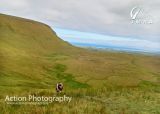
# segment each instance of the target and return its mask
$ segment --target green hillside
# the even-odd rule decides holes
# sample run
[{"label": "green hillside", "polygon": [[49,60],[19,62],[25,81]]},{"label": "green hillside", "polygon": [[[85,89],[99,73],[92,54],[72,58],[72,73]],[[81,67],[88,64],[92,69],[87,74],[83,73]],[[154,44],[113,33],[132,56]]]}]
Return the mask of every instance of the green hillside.
[{"label": "green hillside", "polygon": [[[34,79],[38,82],[37,80],[42,78],[45,74],[45,72],[44,68],[48,65],[54,65],[47,60],[49,56],[55,53],[63,53],[66,51],[70,52],[69,51],[73,50],[73,47],[56,36],[55,32],[47,25],[38,22],[16,17],[0,14],[0,49],[1,65],[0,63],[1,72],[2,76],[0,77],[5,76],[0,80],[2,81],[1,85],[6,85],[10,86],[8,88],[15,86],[18,84],[26,85],[25,84],[26,81],[26,84],[28,79],[31,84],[30,80]],[[25,82],[22,81],[24,77]],[[20,83],[19,81],[20,78]]]},{"label": "green hillside", "polygon": [[[36,21],[0,14],[0,100],[0,114],[23,114],[21,113],[30,114],[42,114],[56,112],[55,114],[116,114],[120,113],[125,114],[156,114],[160,113],[159,105],[160,101],[160,56],[156,55],[148,55],[128,53],[121,52],[101,51],[92,50],[75,47],[57,37],[56,33],[47,25]],[[18,106],[5,104],[4,99],[5,95],[26,95],[30,94],[43,95],[51,95],[56,94],[55,88],[56,82],[63,82],[64,86],[64,90],[62,94],[66,94],[73,97],[73,101],[69,104],[61,103],[63,104],[56,103],[48,105],[50,106],[22,105]]]}]

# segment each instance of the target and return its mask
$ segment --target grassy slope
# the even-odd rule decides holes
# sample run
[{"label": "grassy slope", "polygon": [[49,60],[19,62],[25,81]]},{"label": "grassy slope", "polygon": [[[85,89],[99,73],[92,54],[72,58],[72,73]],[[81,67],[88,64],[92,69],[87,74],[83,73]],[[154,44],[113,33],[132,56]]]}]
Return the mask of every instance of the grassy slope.
[{"label": "grassy slope", "polygon": [[[54,108],[52,106],[46,108],[35,106],[30,107],[20,106],[15,110],[15,106],[1,105],[1,110],[5,113],[10,111],[15,113],[29,111],[28,108],[31,109],[32,113],[38,112],[40,113],[48,111],[57,111],[57,113],[63,112],[74,113],[78,113],[78,108],[73,104],[77,103],[79,110],[83,113],[95,113],[100,112],[104,114],[107,112],[114,113],[118,113],[122,112],[129,113],[133,112],[136,113],[147,113],[160,112],[158,108],[159,100],[160,96],[159,92],[160,86],[159,87],[160,77],[160,56],[151,56],[135,54],[112,52],[91,51],[74,47],[58,38],[55,33],[50,27],[44,24],[30,20],[0,14],[0,86],[0,98],[4,98],[6,94],[12,95],[10,94],[21,95],[31,93],[42,94],[50,94],[54,93],[55,84],[61,80],[64,84],[66,93],[75,97],[71,104],[67,105],[63,104],[60,105],[54,104]],[[59,110],[60,106],[64,106],[64,110]]]},{"label": "grassy slope", "polygon": [[25,82],[28,78],[29,81],[33,79],[35,79],[38,83],[38,79],[43,79],[45,72],[44,67],[51,66],[50,62],[46,59],[48,55],[55,53],[64,53],[62,52],[72,50],[73,47],[65,42],[59,39],[53,31],[47,25],[37,22],[20,18],[3,15],[0,15],[0,49],[1,65],[0,63],[1,72],[2,76],[3,76],[1,85],[10,85],[10,87],[15,86],[20,83],[24,84],[23,80],[23,78]]}]

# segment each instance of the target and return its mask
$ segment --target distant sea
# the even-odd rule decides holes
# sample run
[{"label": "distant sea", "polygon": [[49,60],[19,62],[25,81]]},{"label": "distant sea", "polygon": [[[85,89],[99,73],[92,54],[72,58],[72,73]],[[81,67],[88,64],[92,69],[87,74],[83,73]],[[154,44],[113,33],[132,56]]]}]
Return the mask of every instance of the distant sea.
[{"label": "distant sea", "polygon": [[158,52],[151,52],[144,50],[133,48],[122,47],[109,45],[100,45],[96,44],[84,43],[70,42],[72,45],[79,47],[90,48],[100,50],[104,50],[108,51],[106,50],[115,51],[125,52],[140,53],[149,54],[160,55],[160,51]]}]

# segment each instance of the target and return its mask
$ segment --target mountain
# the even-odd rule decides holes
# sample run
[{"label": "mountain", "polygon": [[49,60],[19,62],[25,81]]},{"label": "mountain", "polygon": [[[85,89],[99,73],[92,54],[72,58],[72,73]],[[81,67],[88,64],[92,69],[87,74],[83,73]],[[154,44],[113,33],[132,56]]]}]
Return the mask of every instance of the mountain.
[{"label": "mountain", "polygon": [[[14,86],[12,85],[17,84],[15,78],[17,79],[17,75],[24,75],[27,77],[33,78],[37,77],[38,79],[43,75],[39,73],[41,73],[45,70],[41,67],[43,67],[48,64],[45,63],[47,60],[43,58],[46,58],[52,54],[57,53],[61,53],[73,51],[74,47],[57,37],[56,33],[47,25],[42,23],[30,20],[17,17],[0,14],[0,62],[1,74],[5,76],[2,80],[5,85],[10,84],[8,85]],[[9,80],[5,79],[5,78],[9,78]],[[10,82],[10,80],[13,81],[13,83]]]},{"label": "mountain", "polygon": [[[64,104],[60,105],[55,104],[53,109],[52,105],[45,110],[41,107],[38,106],[35,108],[41,112],[57,110],[61,108],[60,106],[66,107],[69,111],[68,113],[72,113],[73,110],[76,111],[75,104],[82,107],[80,112],[85,113],[85,106],[87,106],[88,113],[99,112],[100,110],[104,114],[106,113],[102,111],[109,111],[109,113],[122,113],[121,110],[125,109],[129,113],[139,111],[145,112],[145,109],[150,109],[148,112],[155,110],[159,111],[157,102],[157,98],[160,88],[159,81],[160,83],[160,59],[159,55],[148,55],[131,53],[106,51],[79,48],[75,47],[59,38],[53,30],[47,25],[39,22],[18,17],[0,14],[0,98],[3,99],[7,95],[25,95],[30,93],[42,95],[49,95],[55,93],[55,86],[57,82],[62,82],[64,85],[64,92],[72,96],[76,99],[69,105]],[[0,105],[1,113],[10,113],[5,110],[7,109],[16,112],[20,110],[20,112],[24,111],[28,112],[33,111],[32,113],[40,113],[32,110],[36,107],[28,106],[22,106],[22,109],[16,110],[12,106]],[[108,109],[104,108],[108,100],[113,105],[107,105]],[[148,105],[143,105],[146,98],[147,94]],[[125,108],[127,103],[130,103],[128,107],[132,106],[135,108]],[[103,99],[107,99],[104,104]],[[113,110],[116,106],[118,109]],[[148,101],[156,101],[153,103]],[[144,97],[141,96],[142,93]],[[141,100],[134,100],[139,99]]]},{"label": "mountain", "polygon": [[48,25],[38,22],[21,18],[0,14],[0,42],[2,46],[0,47],[3,48],[3,47],[6,49],[1,49],[1,53],[4,55],[8,54],[19,55],[19,54],[24,56],[31,55],[39,55],[52,53],[54,51],[58,51],[63,50],[67,48],[72,47],[70,45],[58,38],[56,34]]}]

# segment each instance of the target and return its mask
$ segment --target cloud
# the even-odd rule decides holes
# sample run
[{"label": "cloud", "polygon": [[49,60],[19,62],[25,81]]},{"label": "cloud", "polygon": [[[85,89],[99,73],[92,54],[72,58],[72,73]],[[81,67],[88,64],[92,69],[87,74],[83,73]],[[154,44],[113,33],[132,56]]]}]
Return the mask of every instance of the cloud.
[{"label": "cloud", "polygon": [[137,50],[147,52],[151,52],[160,53],[160,46],[158,42],[149,41],[144,39],[140,39],[134,38],[133,37],[127,38],[116,36],[111,36],[98,34],[94,33],[82,32],[70,30],[55,28],[55,29],[60,37],[67,41],[72,43],[73,44],[79,44],[91,46],[96,46],[94,47],[101,46],[99,47],[103,46],[103,48],[106,48],[108,46],[112,46],[112,48],[117,47],[123,49],[121,50],[125,50],[127,49],[131,51]]}]

